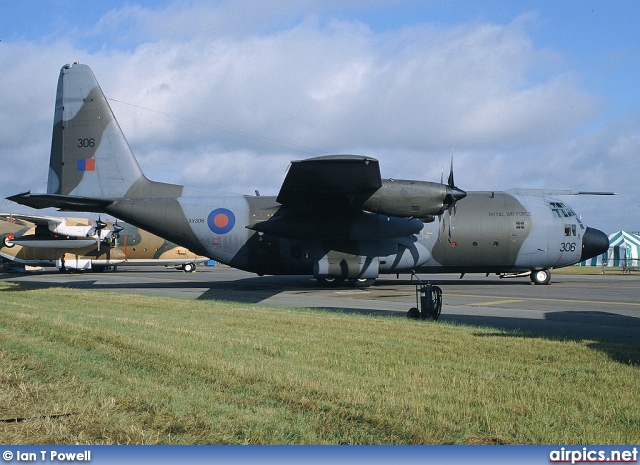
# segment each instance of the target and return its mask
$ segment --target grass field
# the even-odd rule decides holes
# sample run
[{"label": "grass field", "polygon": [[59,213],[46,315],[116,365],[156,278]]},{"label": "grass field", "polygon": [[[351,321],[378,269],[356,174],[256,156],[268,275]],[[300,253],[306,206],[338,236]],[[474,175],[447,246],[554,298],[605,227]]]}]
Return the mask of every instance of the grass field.
[{"label": "grass field", "polygon": [[388,317],[376,317],[299,309],[279,309],[225,302],[170,299],[65,289],[29,289],[0,282],[0,443],[21,444],[158,444],[513,444],[636,444],[640,442],[640,346],[586,341],[557,340],[504,331]]}]

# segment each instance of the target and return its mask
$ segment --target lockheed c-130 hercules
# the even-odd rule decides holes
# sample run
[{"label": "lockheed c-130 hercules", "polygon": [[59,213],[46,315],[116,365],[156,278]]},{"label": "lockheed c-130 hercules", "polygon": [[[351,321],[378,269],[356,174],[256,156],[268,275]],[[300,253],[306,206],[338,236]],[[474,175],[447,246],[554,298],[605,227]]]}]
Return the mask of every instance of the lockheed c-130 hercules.
[{"label": "lockheed c-130 hercules", "polygon": [[[516,190],[500,192],[465,192],[455,186],[452,169],[447,183],[381,179],[378,161],[372,157],[347,155],[324,156],[292,162],[277,197],[211,193],[147,179],[142,172],[90,67],[78,63],[62,67],[58,83],[48,180],[47,194],[22,193],[8,198],[30,207],[107,213],[224,264],[258,274],[312,275],[321,282],[337,284],[349,279],[354,285],[368,286],[381,274],[458,272],[463,273],[529,274],[535,284],[549,283],[549,269],[571,265],[607,251],[609,241],[602,231],[584,226],[573,210],[564,202],[551,198],[548,192]],[[562,195],[579,192],[559,191]]]},{"label": "lockheed c-130 hercules", "polygon": [[9,268],[22,269],[28,266],[39,267],[57,267],[61,272],[78,271],[103,271],[121,266],[162,266],[178,268],[188,272],[195,271],[196,265],[208,262],[208,258],[196,255],[187,249],[172,243],[129,224],[98,219],[53,217],[18,213],[0,213],[0,265],[3,261]]}]

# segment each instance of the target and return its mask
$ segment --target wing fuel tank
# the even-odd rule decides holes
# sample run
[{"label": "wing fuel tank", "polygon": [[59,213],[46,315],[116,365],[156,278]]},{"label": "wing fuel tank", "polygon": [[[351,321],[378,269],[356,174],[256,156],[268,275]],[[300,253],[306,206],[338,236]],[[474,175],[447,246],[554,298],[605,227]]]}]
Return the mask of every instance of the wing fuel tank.
[{"label": "wing fuel tank", "polygon": [[92,238],[86,239],[65,239],[41,238],[34,236],[22,236],[24,237],[17,238],[10,241],[11,246],[16,245],[28,248],[41,249],[78,249],[97,245],[97,240]]}]

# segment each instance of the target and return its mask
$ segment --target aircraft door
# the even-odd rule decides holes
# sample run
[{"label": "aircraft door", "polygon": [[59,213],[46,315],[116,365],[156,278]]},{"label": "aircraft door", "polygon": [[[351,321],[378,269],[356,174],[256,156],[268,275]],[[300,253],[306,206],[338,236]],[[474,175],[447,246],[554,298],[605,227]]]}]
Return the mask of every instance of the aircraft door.
[{"label": "aircraft door", "polygon": [[513,266],[522,260],[524,252],[523,247],[524,242],[532,231],[532,214],[528,209],[524,199],[518,199],[513,196],[505,195],[505,221],[504,230],[506,237],[507,257],[506,262],[509,266]]}]

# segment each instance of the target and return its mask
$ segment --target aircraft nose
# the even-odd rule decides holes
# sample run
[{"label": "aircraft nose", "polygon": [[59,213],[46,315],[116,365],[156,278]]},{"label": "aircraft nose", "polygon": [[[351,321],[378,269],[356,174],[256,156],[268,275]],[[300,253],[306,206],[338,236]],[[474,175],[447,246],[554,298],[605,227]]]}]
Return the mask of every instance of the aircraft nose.
[{"label": "aircraft nose", "polygon": [[608,236],[601,231],[596,229],[587,227],[582,239],[582,251],[580,261],[584,261],[604,253],[609,249],[609,243]]}]

